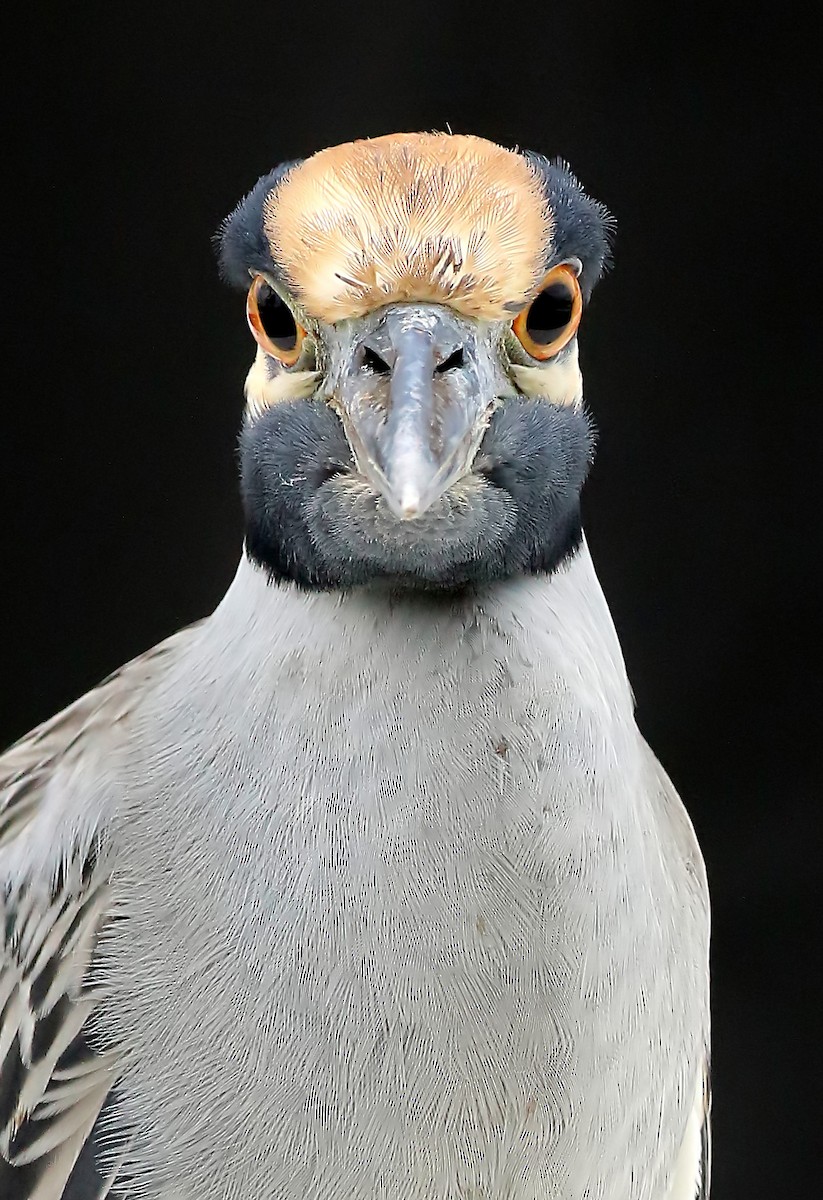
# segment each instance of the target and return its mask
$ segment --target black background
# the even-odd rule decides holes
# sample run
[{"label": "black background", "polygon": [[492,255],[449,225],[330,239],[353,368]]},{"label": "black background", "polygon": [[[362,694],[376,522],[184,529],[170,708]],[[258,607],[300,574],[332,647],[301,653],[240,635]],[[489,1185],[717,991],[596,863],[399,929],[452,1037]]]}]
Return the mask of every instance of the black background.
[{"label": "black background", "polygon": [[714,898],[715,1200],[812,1195],[819,1185],[820,1108],[812,1055],[819,1046],[819,805],[816,672],[819,452],[813,264],[822,208],[809,189],[816,118],[809,108],[813,76],[793,14],[639,2],[502,6],[405,0],[321,9],[305,4],[231,4],[210,13],[188,6],[29,7],[14,56],[5,185],[19,212],[5,222],[2,465],[2,739],[7,742],[96,682],[106,672],[215,605],[233,574],[242,533],[235,481],[235,441],[251,348],[240,297],[219,285],[209,241],[220,220],[259,176],[278,162],[356,136],[448,126],[568,158],[588,189],[617,214],[616,267],[596,292],[580,339],[587,399],[600,429],[600,453],[584,499],[590,544],[625,650],[640,723],[688,803],[706,855]]}]

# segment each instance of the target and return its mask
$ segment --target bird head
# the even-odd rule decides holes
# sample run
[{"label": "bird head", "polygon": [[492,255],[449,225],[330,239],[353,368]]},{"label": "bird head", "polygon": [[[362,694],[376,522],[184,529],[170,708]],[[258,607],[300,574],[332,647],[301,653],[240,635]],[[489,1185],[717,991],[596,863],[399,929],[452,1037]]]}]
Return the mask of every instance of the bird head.
[{"label": "bird head", "polygon": [[456,590],[520,574],[553,571],[580,543],[579,497],[592,455],[592,435],[583,404],[576,340],[583,310],[607,260],[610,217],[582,188],[564,164],[509,150],[477,137],[439,134],[400,134],[339,145],[265,175],[223,224],[219,237],[222,274],[246,290],[247,320],[258,350],[246,383],[247,410],[240,448],[247,553],[275,578],[310,588],[346,588],[384,579],[398,586]]}]

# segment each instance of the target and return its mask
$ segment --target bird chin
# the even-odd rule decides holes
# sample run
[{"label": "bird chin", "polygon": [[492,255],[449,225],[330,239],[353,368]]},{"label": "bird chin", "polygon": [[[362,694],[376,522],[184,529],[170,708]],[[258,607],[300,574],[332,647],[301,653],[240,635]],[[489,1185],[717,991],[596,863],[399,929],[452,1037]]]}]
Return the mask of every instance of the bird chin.
[{"label": "bird chin", "polygon": [[356,562],[359,581],[389,579],[394,587],[453,590],[476,580],[479,564],[500,552],[514,531],[517,515],[512,497],[476,475],[467,476],[448,489],[420,516],[408,519],[398,517],[370,483],[358,473],[342,474],[322,485],[309,502],[307,515],[313,534],[328,561],[336,561],[341,577],[351,572],[351,564]]},{"label": "bird chin", "polygon": [[453,592],[480,588],[514,575],[550,572],[575,551],[580,541],[579,495],[591,455],[591,433],[585,416],[542,400],[522,398],[508,403],[494,415],[471,473],[455,483],[419,517],[399,519],[373,485],[356,470],[340,421],[327,405],[315,399],[278,403],[243,431],[240,443],[247,554],[276,581],[290,581],[304,588],[326,590],[387,584],[394,590]]}]

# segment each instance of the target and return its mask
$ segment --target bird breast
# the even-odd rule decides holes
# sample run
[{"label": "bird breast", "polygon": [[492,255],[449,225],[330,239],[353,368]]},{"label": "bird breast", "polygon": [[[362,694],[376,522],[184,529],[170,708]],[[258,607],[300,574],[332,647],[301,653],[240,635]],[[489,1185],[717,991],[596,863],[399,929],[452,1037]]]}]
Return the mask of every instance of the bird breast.
[{"label": "bird breast", "polygon": [[[653,1148],[643,1144],[644,1113],[676,1100],[687,1035],[670,1015],[679,981],[672,938],[671,888],[643,792],[631,700],[611,623],[585,551],[552,581],[522,581],[498,588],[493,598],[447,602],[362,593],[340,598],[271,587],[247,563],[188,658],[164,681],[138,722],[115,829],[117,921],[104,942],[100,966],[109,990],[100,1029],[130,1052],[119,1117],[137,1132],[134,1153],[161,1196],[408,1197],[636,1197],[629,1180]],[[584,1158],[570,1152],[572,1130],[610,1130]]]}]

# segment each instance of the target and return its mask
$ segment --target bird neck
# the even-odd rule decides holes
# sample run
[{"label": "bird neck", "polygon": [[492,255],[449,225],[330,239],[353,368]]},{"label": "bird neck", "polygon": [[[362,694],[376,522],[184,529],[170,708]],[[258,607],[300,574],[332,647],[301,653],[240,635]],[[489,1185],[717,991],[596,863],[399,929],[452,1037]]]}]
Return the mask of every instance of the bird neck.
[{"label": "bird neck", "polygon": [[596,709],[609,721],[616,717],[633,723],[632,698],[615,629],[584,541],[570,560],[550,576],[510,579],[477,593],[449,597],[362,588],[344,592],[306,592],[291,584],[274,583],[244,555],[234,580],[212,620],[217,651],[224,659],[225,674],[242,669],[261,694],[308,686],[317,705],[355,704],[374,689],[397,715],[412,716],[416,695],[462,711],[470,723],[504,676],[524,696],[555,697],[557,707]]}]

